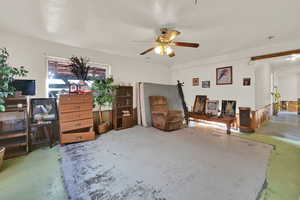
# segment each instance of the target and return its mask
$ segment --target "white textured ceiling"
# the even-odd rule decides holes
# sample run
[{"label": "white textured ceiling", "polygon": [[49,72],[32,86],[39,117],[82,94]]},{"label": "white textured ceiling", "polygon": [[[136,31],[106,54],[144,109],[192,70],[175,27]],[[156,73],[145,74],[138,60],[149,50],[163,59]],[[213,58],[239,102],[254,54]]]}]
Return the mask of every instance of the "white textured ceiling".
[{"label": "white textured ceiling", "polygon": [[[237,52],[247,49],[300,39],[300,22],[299,18],[300,0],[294,0],[198,0],[198,5],[194,5],[194,0],[0,0],[0,29],[2,29],[43,39],[80,47],[141,59],[148,57],[148,61],[157,62],[168,65],[184,63],[199,59]],[[174,27],[182,33],[176,41],[199,42],[199,49],[175,47],[177,56],[173,58],[157,56],[151,53],[144,57],[137,55],[142,51],[150,47],[152,43],[140,43],[135,41],[151,41],[159,28],[166,25]],[[266,39],[269,35],[274,35],[276,39],[270,40]]]}]

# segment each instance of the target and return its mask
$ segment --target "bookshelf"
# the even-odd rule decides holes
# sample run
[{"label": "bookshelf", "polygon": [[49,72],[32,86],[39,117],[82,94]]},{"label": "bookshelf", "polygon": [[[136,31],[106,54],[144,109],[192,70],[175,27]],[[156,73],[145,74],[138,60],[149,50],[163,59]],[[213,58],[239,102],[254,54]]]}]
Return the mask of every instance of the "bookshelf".
[{"label": "bookshelf", "polygon": [[0,112],[0,146],[6,148],[5,152],[4,159],[7,159],[27,154],[29,149],[28,142],[28,114],[27,110],[28,106],[27,99],[25,98],[6,98],[5,101],[6,108],[6,112]]},{"label": "bookshelf", "polygon": [[119,87],[115,89],[114,93],[115,97],[113,105],[113,125],[115,130],[120,130],[132,127],[133,125],[133,87],[131,86],[119,86]]}]

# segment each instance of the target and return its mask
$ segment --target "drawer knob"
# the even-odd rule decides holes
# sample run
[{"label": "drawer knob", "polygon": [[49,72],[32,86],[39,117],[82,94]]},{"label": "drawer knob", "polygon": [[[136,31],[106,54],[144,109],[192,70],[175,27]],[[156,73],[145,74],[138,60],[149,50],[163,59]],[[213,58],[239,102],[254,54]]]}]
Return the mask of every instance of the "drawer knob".
[{"label": "drawer knob", "polygon": [[75,126],[80,126],[81,124],[82,123],[79,123],[75,124]]},{"label": "drawer knob", "polygon": [[78,136],[74,139],[82,139],[82,136]]}]

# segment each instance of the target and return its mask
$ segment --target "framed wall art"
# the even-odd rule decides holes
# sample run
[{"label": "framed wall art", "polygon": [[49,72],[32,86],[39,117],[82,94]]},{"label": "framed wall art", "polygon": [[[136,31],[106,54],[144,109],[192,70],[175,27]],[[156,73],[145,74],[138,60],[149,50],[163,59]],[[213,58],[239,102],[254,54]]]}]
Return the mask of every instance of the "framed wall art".
[{"label": "framed wall art", "polygon": [[192,81],[192,85],[195,86],[199,86],[199,78],[193,78]]},{"label": "framed wall art", "polygon": [[216,71],[216,84],[219,85],[229,85],[233,83],[233,77],[232,66],[228,66],[228,67],[217,68]]},{"label": "framed wall art", "polygon": [[251,78],[244,78],[243,81],[243,86],[250,86],[251,84]]},{"label": "framed wall art", "polygon": [[210,88],[210,81],[202,81],[202,88]]}]

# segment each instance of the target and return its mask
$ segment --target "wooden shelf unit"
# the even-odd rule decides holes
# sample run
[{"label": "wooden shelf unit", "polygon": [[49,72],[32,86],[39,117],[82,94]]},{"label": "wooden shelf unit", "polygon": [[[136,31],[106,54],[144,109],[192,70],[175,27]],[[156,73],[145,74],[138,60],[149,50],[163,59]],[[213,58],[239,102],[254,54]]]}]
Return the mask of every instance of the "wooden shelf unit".
[{"label": "wooden shelf unit", "polygon": [[[113,105],[113,125],[115,130],[119,130],[129,128],[133,126],[133,87],[131,86],[119,86],[119,87],[115,89],[114,93],[115,97]],[[131,114],[128,116],[124,116],[123,111],[127,111]]]},{"label": "wooden shelf unit", "polygon": [[[28,106],[27,99],[25,98],[6,98],[5,101],[6,108],[6,112],[0,113],[0,145],[6,148],[5,152],[4,159],[7,159],[27,154],[29,149],[28,142],[29,141],[28,134],[28,114],[27,110]],[[22,104],[22,108],[18,108],[18,104]],[[23,118],[18,118],[21,117]]]},{"label": "wooden shelf unit", "polygon": [[61,95],[59,99],[59,103],[60,139],[61,144],[71,143],[78,142],[86,141],[95,139],[95,133],[93,129],[93,96],[90,94],[79,95],[77,94],[71,94],[67,95]]},{"label": "wooden shelf unit", "polygon": [[298,98],[298,115],[300,115],[300,98]]}]

